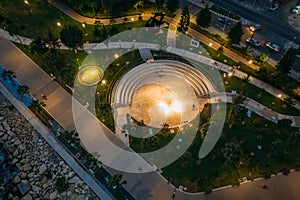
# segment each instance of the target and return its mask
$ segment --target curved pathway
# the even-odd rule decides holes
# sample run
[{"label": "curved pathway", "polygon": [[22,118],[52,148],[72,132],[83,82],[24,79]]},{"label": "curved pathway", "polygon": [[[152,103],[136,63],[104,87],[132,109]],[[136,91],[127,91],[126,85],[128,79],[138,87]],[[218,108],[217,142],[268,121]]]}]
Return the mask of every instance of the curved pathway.
[{"label": "curved pathway", "polygon": [[[48,2],[66,14],[75,20],[82,23],[91,24],[93,25],[100,22],[101,24],[106,25],[112,24],[112,23],[111,19],[105,19],[91,18],[83,16],[77,13],[73,10],[59,1],[55,0],[48,0]],[[113,18],[114,24],[124,23],[124,17],[120,17],[118,18]],[[138,20],[139,15],[131,15],[129,16],[125,16],[130,20],[126,21],[129,22],[133,20],[135,21]],[[143,19],[143,20],[147,20],[152,16],[154,15],[150,14],[143,14],[141,15]]]}]

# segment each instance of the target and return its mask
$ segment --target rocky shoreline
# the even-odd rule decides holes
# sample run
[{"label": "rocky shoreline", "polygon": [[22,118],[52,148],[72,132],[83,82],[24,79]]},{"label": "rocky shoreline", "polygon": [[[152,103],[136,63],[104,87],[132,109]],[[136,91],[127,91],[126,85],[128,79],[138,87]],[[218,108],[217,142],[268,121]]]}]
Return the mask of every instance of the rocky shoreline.
[{"label": "rocky shoreline", "polygon": [[[93,192],[75,173],[60,157],[39,134],[11,104],[6,101],[0,102],[0,145],[2,149],[2,161],[0,158],[0,173],[6,173],[4,174],[0,174],[0,177],[6,177],[6,181],[0,181],[0,199],[21,199],[23,200],[38,199],[99,199]],[[56,180],[60,177],[64,177],[66,181],[63,185],[67,185],[67,190],[59,192],[58,181]]]}]

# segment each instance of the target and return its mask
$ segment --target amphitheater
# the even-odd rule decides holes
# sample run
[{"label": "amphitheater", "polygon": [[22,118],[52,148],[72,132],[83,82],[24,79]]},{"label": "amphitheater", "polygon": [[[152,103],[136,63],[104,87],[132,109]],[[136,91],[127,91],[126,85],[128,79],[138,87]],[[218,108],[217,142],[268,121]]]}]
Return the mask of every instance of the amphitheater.
[{"label": "amphitheater", "polygon": [[211,92],[216,92],[215,86],[199,71],[190,65],[181,62],[170,60],[158,60],[156,61],[142,64],[132,69],[119,79],[118,83],[115,86],[111,100],[114,113],[116,130],[121,130],[123,125],[128,123],[128,114],[137,121],[142,122],[149,127],[160,128],[166,123],[170,127],[178,127],[191,121],[197,116],[204,106],[205,101]]}]

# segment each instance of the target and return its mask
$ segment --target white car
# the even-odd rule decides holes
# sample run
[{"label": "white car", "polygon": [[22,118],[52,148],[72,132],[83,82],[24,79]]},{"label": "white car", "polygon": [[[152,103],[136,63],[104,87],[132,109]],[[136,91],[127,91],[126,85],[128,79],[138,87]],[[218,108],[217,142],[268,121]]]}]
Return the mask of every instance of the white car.
[{"label": "white car", "polygon": [[256,24],[254,25],[253,25],[249,27],[250,31],[254,32],[260,29],[262,29],[262,26],[260,24]]},{"label": "white car", "polygon": [[269,48],[277,52],[280,52],[280,47],[276,44],[271,42],[267,42],[265,45]]},{"label": "white car", "polygon": [[294,7],[291,11],[291,13],[296,14],[300,14],[300,5],[298,5]]}]

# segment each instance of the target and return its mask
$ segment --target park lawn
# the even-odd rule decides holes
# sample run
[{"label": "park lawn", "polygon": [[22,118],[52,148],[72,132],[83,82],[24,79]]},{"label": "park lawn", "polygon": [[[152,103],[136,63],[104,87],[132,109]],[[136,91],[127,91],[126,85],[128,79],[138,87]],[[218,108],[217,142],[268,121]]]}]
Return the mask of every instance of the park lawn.
[{"label": "park lawn", "polygon": [[[53,34],[55,38],[59,38],[60,32],[65,25],[74,25],[80,28],[84,33],[84,41],[95,42],[99,42],[103,40],[103,38],[96,38],[93,34],[95,27],[94,25],[87,25],[83,29],[82,24],[74,20],[56,8],[46,1],[42,0],[33,0],[29,1],[29,5],[26,5],[23,0],[16,0],[14,1],[4,0],[0,2],[0,14],[11,21],[8,25],[6,24],[0,25],[6,28],[9,32],[31,38],[35,39],[38,37],[42,37],[42,39],[46,39],[49,33]],[[129,22],[113,25],[117,28],[117,32],[121,32],[136,27],[144,27],[146,21],[140,21]],[[108,25],[106,28],[107,34],[111,34],[110,33],[112,29],[112,25]],[[57,22],[61,22],[61,26],[57,26]]]},{"label": "park lawn", "polygon": [[[288,135],[280,133],[278,125],[272,122],[268,121],[253,113],[251,117],[244,119],[244,125],[240,124],[236,125],[231,128],[228,127],[228,122],[225,123],[221,137],[212,151],[206,157],[201,160],[197,158],[202,141],[198,133],[193,143],[188,150],[192,155],[188,157],[183,156],[173,163],[163,169],[163,176],[169,180],[177,187],[181,185],[187,188],[188,191],[195,192],[207,191],[219,187],[239,183],[239,178],[246,177],[249,179],[268,176],[272,173],[276,173],[285,169],[290,169],[299,166],[300,162],[299,154],[300,150],[299,145],[293,145],[287,144]],[[240,143],[243,153],[241,157],[242,162],[236,167],[229,163],[225,164],[225,160],[221,150],[226,142],[235,141]],[[269,144],[279,139],[281,140],[281,145],[276,146],[271,158],[266,156],[270,151],[271,145]],[[257,150],[257,145],[262,145],[262,150]],[[283,149],[288,149],[289,153],[284,153]],[[250,155],[251,152],[255,152],[255,156]],[[188,158],[189,164],[185,165]],[[297,131],[295,128],[290,131]],[[262,139],[258,139],[258,134]]]},{"label": "park lawn", "polygon": [[[44,59],[45,58],[41,55],[36,54],[36,53],[32,54],[28,46],[24,46],[20,44],[14,44],[20,49],[36,63],[48,74],[52,74],[56,77],[56,81],[68,91],[71,92],[69,88],[65,86],[68,85],[73,88],[73,86],[75,77],[78,71],[79,66],[83,61],[86,58],[87,54],[85,51],[80,50],[75,53],[74,51],[68,50],[57,50],[61,52],[65,59],[67,64],[64,66],[59,70],[52,66],[48,66]],[[77,61],[78,58],[78,63]]]},{"label": "park lawn", "polygon": [[[104,72],[103,80],[106,80],[105,84],[98,84],[97,89],[97,91],[95,95],[96,103],[95,101],[96,113],[97,117],[109,128],[114,131],[114,121],[113,114],[111,109],[107,107],[103,107],[99,106],[105,104],[105,105],[109,104],[110,105],[111,98],[111,94],[115,85],[120,77],[125,74],[125,72],[131,69],[137,65],[134,65],[138,62],[142,63],[142,59],[141,58],[138,50],[135,50],[130,52],[126,53],[113,61]],[[126,62],[130,62],[127,65]]]},{"label": "park lawn", "polygon": [[[233,90],[237,91],[238,94],[241,94],[252,99],[273,110],[282,114],[298,116],[300,115],[300,111],[290,105],[284,101],[255,86],[247,82],[236,77],[232,76],[233,77],[229,77],[225,78],[224,82],[228,81],[228,84],[225,84],[225,89],[227,92],[231,92]],[[285,109],[283,105],[287,105]],[[259,99],[259,93],[261,97]]]}]

